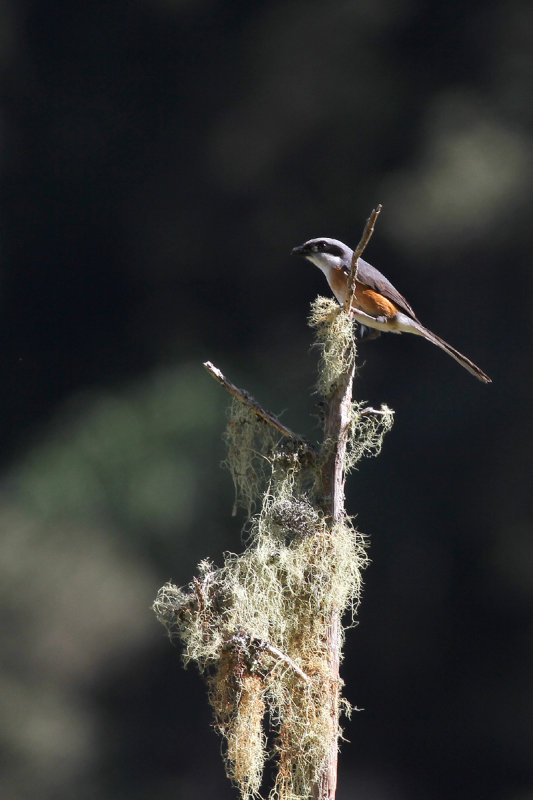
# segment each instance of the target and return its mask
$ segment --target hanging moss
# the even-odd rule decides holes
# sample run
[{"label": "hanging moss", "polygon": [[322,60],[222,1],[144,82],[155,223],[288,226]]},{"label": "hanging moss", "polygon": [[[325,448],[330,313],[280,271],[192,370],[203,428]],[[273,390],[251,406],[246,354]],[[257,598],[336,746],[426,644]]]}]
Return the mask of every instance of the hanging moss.
[{"label": "hanging moss", "polygon": [[[348,519],[331,528],[305,495],[297,494],[298,475],[275,471],[260,513],[252,522],[250,543],[242,554],[226,554],[224,567],[217,570],[204,561],[199,576],[183,591],[169,584],[161,589],[154,608],[171,635],[183,641],[185,661],[194,661],[206,675],[217,728],[226,740],[225,756],[228,775],[238,784],[243,798],[255,797],[259,791],[265,758],[278,754],[279,770],[272,798],[306,798],[326,756],[330,735],[331,716],[323,700],[323,682],[328,679],[327,623],[332,609],[356,608],[361,590],[361,571],[367,562],[362,538]],[[270,754],[267,749],[264,729],[266,715],[277,734]],[[273,656],[274,649],[286,658]]]},{"label": "hanging moss", "polygon": [[[349,609],[348,625],[353,619],[361,594],[362,572],[367,563],[364,540],[348,516],[334,523],[322,513],[312,494],[316,466],[297,447],[278,440],[277,434],[241,404],[233,404],[226,433],[228,467],[233,477],[238,501],[251,514],[256,505],[260,511],[250,518],[247,546],[241,554],[226,553],[223,567],[215,568],[208,560],[200,563],[198,575],[184,590],[168,583],[161,589],[153,608],[173,639],[181,641],[185,663],[195,662],[207,681],[216,728],[223,737],[226,770],[245,800],[258,798],[266,759],[275,758],[278,768],[269,800],[306,800],[325,765],[337,715],[350,705],[328,686],[331,681],[327,632],[333,611],[341,615]],[[352,365],[355,354],[350,321],[338,306],[320,297],[313,307],[312,317],[321,351],[319,389],[325,397],[330,396],[341,373]],[[392,423],[392,412],[372,416],[354,404],[350,425],[347,465],[351,469],[362,456],[379,452],[383,435]],[[333,710],[323,698],[334,697],[339,707]]]},{"label": "hanging moss", "polygon": [[255,508],[260,489],[270,471],[268,458],[273,452],[275,444],[279,441],[280,435],[274,429],[252,412],[249,408],[234,397],[230,407],[224,439],[227,447],[227,457],[224,464],[230,471],[235,490],[234,515],[240,506],[250,516]]},{"label": "hanging moss", "polygon": [[325,398],[329,398],[337,386],[340,377],[350,371],[354,363],[356,352],[353,330],[353,323],[336,301],[328,298],[318,296],[312,305],[308,323],[316,332],[316,342],[320,355],[317,382],[317,392]]},{"label": "hanging moss", "polygon": [[384,437],[391,429],[394,421],[394,411],[382,404],[379,411],[367,408],[364,402],[354,402],[351,407],[350,424],[345,461],[345,471],[349,473],[363,457],[376,457],[380,454]]}]

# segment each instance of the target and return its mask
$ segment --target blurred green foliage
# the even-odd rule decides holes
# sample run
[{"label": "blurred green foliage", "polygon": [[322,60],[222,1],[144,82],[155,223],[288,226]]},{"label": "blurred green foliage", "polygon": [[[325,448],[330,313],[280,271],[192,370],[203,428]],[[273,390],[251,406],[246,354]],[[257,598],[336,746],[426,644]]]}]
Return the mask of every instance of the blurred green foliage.
[{"label": "blurred green foliage", "polygon": [[27,512],[49,522],[64,519],[80,522],[89,520],[124,529],[131,535],[163,536],[175,539],[189,527],[218,465],[209,457],[220,438],[224,399],[207,378],[199,364],[156,372],[134,385],[115,391],[91,392],[76,397],[60,410],[48,430],[44,440],[34,446],[7,476],[10,493]]},{"label": "blurred green foliage", "polygon": [[201,370],[208,357],[276,413],[293,429],[312,438],[314,371],[305,319],[311,299],[327,290],[318,269],[289,259],[290,248],[311,236],[330,235],[354,243],[372,206],[385,205],[367,256],[406,295],[424,322],[482,365],[495,381],[488,392],[416,337],[385,337],[361,347],[356,397],[396,408],[396,425],[379,460],[366,464],[348,482],[348,507],[372,538],[371,559],[357,637],[357,674],[350,674],[350,637],[343,674],[351,701],[369,710],[355,716],[343,751],[338,799],[521,800],[532,793],[531,580],[531,414],[533,341],[529,314],[533,289],[531,265],[533,10],[527,1],[432,3],[415,0],[286,1],[164,0],[53,4],[34,0],[0,5],[0,57],[5,87],[1,109],[0,375],[0,633],[0,738],[5,755],[0,768],[0,795],[8,800],[232,797],[219,765],[217,739],[206,737],[200,686],[177,666],[149,610],[156,590],[166,579],[187,583],[198,560],[238,548],[240,519],[231,519],[231,477],[220,472],[225,395]]}]

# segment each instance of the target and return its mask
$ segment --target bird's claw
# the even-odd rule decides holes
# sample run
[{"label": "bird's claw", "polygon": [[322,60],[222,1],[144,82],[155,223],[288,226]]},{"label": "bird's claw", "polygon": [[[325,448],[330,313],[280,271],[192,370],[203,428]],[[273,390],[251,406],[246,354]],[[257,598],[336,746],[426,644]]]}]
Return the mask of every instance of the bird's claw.
[{"label": "bird's claw", "polygon": [[381,331],[377,329],[370,327],[360,323],[356,323],[354,331],[354,336],[357,341],[369,341],[377,338],[381,335]]}]

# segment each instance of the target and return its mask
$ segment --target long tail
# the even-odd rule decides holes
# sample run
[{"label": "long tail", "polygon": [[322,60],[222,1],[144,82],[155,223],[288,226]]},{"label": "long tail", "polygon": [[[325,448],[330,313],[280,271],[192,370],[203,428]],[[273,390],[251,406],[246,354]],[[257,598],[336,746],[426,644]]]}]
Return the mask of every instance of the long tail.
[{"label": "long tail", "polygon": [[406,332],[415,334],[421,336],[437,346],[449,355],[479,380],[485,383],[492,383],[491,378],[487,375],[473,362],[441,338],[425,327],[417,320],[399,311],[393,319],[393,323],[395,332]]},{"label": "long tail", "polygon": [[426,339],[441,349],[449,355],[479,380],[485,383],[492,383],[491,378],[485,373],[474,363],[468,358],[441,338],[423,326],[421,324],[417,332]]}]

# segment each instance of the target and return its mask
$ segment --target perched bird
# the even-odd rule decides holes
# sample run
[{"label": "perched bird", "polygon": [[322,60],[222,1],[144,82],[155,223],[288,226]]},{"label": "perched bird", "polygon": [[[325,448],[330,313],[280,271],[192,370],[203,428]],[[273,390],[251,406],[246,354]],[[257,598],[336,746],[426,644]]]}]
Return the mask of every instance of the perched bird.
[{"label": "perched bird", "polygon": [[[398,333],[404,332],[419,335],[440,348],[482,382],[490,383],[491,379],[473,362],[431,331],[421,324],[411,306],[385,276],[363,259],[359,257],[355,295],[351,311],[356,321],[362,325],[380,331]],[[342,306],[346,300],[353,250],[337,239],[322,237],[310,240],[292,250],[292,255],[303,256],[323,271],[336,298]]]}]

